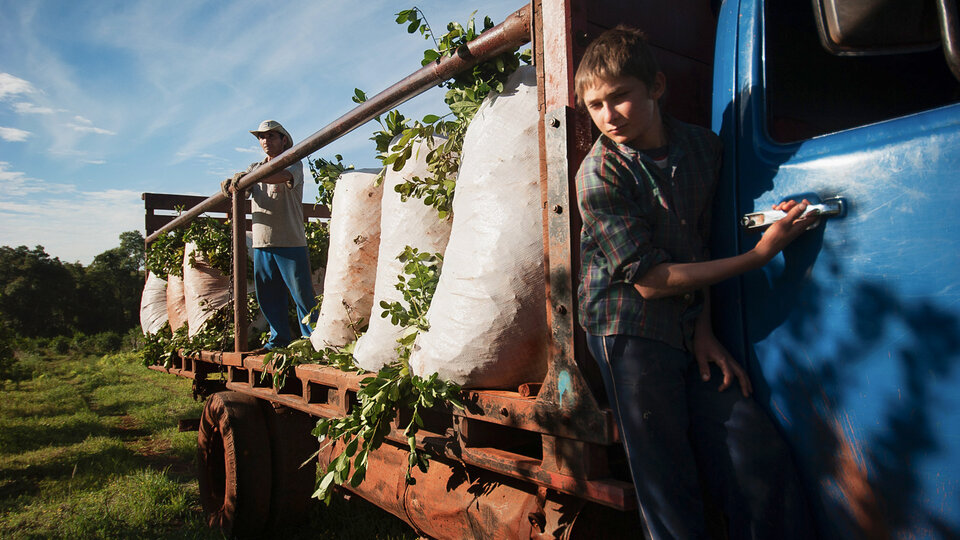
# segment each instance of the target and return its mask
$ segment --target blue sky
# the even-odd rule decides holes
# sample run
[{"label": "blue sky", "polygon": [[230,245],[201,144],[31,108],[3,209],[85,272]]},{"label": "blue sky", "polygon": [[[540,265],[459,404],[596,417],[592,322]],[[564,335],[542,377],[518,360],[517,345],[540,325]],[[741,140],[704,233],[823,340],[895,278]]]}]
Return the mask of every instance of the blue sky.
[{"label": "blue sky", "polygon": [[[218,0],[67,1],[0,0],[0,245],[43,245],[47,253],[64,261],[88,264],[96,254],[117,246],[120,232],[143,229],[142,192],[211,195],[221,179],[261,158],[260,146],[248,132],[268,117],[281,121],[298,142],[350,110],[354,87],[372,95],[419,68],[422,51],[431,44],[394,22],[396,12],[417,5],[440,34],[448,21],[465,22],[475,9],[480,23],[486,14],[498,22],[525,4],[524,0],[423,0],[409,3],[393,0],[232,1]],[[367,140],[377,126],[371,122],[310,157],[330,157],[338,153],[356,167],[376,167],[373,145]],[[409,117],[446,112],[441,91],[434,90],[399,107]],[[317,191],[308,179],[304,200],[313,202]]]}]

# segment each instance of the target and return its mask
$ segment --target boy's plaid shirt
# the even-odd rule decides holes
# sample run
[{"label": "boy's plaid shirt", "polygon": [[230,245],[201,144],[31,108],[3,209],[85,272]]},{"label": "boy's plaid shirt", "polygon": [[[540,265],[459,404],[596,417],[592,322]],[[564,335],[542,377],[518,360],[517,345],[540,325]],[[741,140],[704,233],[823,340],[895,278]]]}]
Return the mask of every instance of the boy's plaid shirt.
[{"label": "boy's plaid shirt", "polygon": [[711,206],[720,167],[721,145],[718,137],[709,130],[664,117],[669,147],[668,165],[662,170],[646,155],[601,135],[584,160],[577,175],[578,200],[583,222],[581,237],[581,280],[578,292],[580,323],[587,332],[594,335],[624,334],[658,340],[680,349],[692,350],[693,327],[704,303],[701,292],[645,301],[633,284],[655,265],[666,262],[682,263],[706,260]]}]

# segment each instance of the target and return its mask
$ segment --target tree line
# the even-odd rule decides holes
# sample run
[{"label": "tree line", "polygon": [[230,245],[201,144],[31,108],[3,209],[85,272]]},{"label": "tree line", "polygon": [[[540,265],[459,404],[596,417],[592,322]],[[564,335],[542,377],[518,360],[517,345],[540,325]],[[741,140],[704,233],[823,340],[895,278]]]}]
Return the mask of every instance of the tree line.
[{"label": "tree line", "polygon": [[70,336],[80,333],[88,335],[109,332],[124,334],[139,324],[139,305],[143,286],[144,236],[138,231],[128,231],[119,235],[120,245],[97,255],[87,267],[77,263],[65,263],[56,257],[52,257],[39,245],[33,248],[0,246],[0,328],[12,335],[29,338],[48,338],[58,336]]}]

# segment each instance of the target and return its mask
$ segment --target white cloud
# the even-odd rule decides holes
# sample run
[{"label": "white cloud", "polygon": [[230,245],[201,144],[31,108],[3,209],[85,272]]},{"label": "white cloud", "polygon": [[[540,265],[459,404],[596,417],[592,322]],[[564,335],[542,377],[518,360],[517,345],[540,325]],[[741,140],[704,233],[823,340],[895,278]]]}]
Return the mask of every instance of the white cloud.
[{"label": "white cloud", "polygon": [[26,140],[32,133],[21,129],[8,127],[0,127],[0,138],[8,142],[21,142]]},{"label": "white cloud", "polygon": [[25,177],[25,173],[17,171],[8,171],[7,168],[11,165],[7,162],[0,161],[0,182],[5,182],[19,179]]},{"label": "white cloud", "polygon": [[106,160],[98,159],[96,160],[82,160],[82,163],[95,165],[99,165],[106,164]]},{"label": "white cloud", "polygon": [[0,203],[4,202],[5,198],[22,197],[28,195],[40,193],[63,193],[76,191],[74,186],[66,184],[59,184],[49,183],[42,180],[28,177],[24,172],[8,170],[11,163],[0,161]]},{"label": "white cloud", "polygon": [[9,96],[36,92],[32,84],[27,81],[4,72],[5,73],[0,73],[0,99],[5,99]]},{"label": "white cloud", "polygon": [[41,107],[29,102],[18,102],[13,104],[14,111],[19,114],[52,114],[59,111],[49,107]]},{"label": "white cloud", "polygon": [[82,116],[78,115],[74,117],[75,123],[68,123],[67,126],[75,131],[83,133],[90,133],[106,135],[116,135],[116,133],[112,131],[94,126],[92,121]]},{"label": "white cloud", "polygon": [[75,124],[67,124],[67,126],[78,132],[85,133],[90,133],[106,135],[116,135],[116,132],[101,128],[90,126],[79,126]]},{"label": "white cloud", "polygon": [[247,147],[235,147],[235,151],[242,153],[259,154],[263,153],[261,148]]},{"label": "white cloud", "polygon": [[143,206],[139,192],[127,190],[106,190],[90,192],[71,192],[68,198],[60,194],[21,201],[10,201],[0,200],[0,245],[16,246],[23,245],[31,246],[42,245],[47,253],[67,262],[79,261],[83,264],[89,264],[95,255],[119,245],[119,234],[125,231],[143,230]]}]

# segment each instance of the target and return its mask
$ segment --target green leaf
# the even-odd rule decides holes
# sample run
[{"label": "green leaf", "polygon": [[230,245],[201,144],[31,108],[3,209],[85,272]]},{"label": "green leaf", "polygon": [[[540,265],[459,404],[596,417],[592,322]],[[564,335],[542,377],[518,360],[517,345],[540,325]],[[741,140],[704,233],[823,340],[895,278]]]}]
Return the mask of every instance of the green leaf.
[{"label": "green leaf", "polygon": [[325,496],[328,492],[333,482],[335,476],[333,472],[329,472],[324,475],[321,481],[318,488],[311,497],[317,498],[321,498]]},{"label": "green leaf", "polygon": [[350,481],[350,485],[356,489],[363,481],[365,476],[366,467],[357,467],[355,472]]}]

